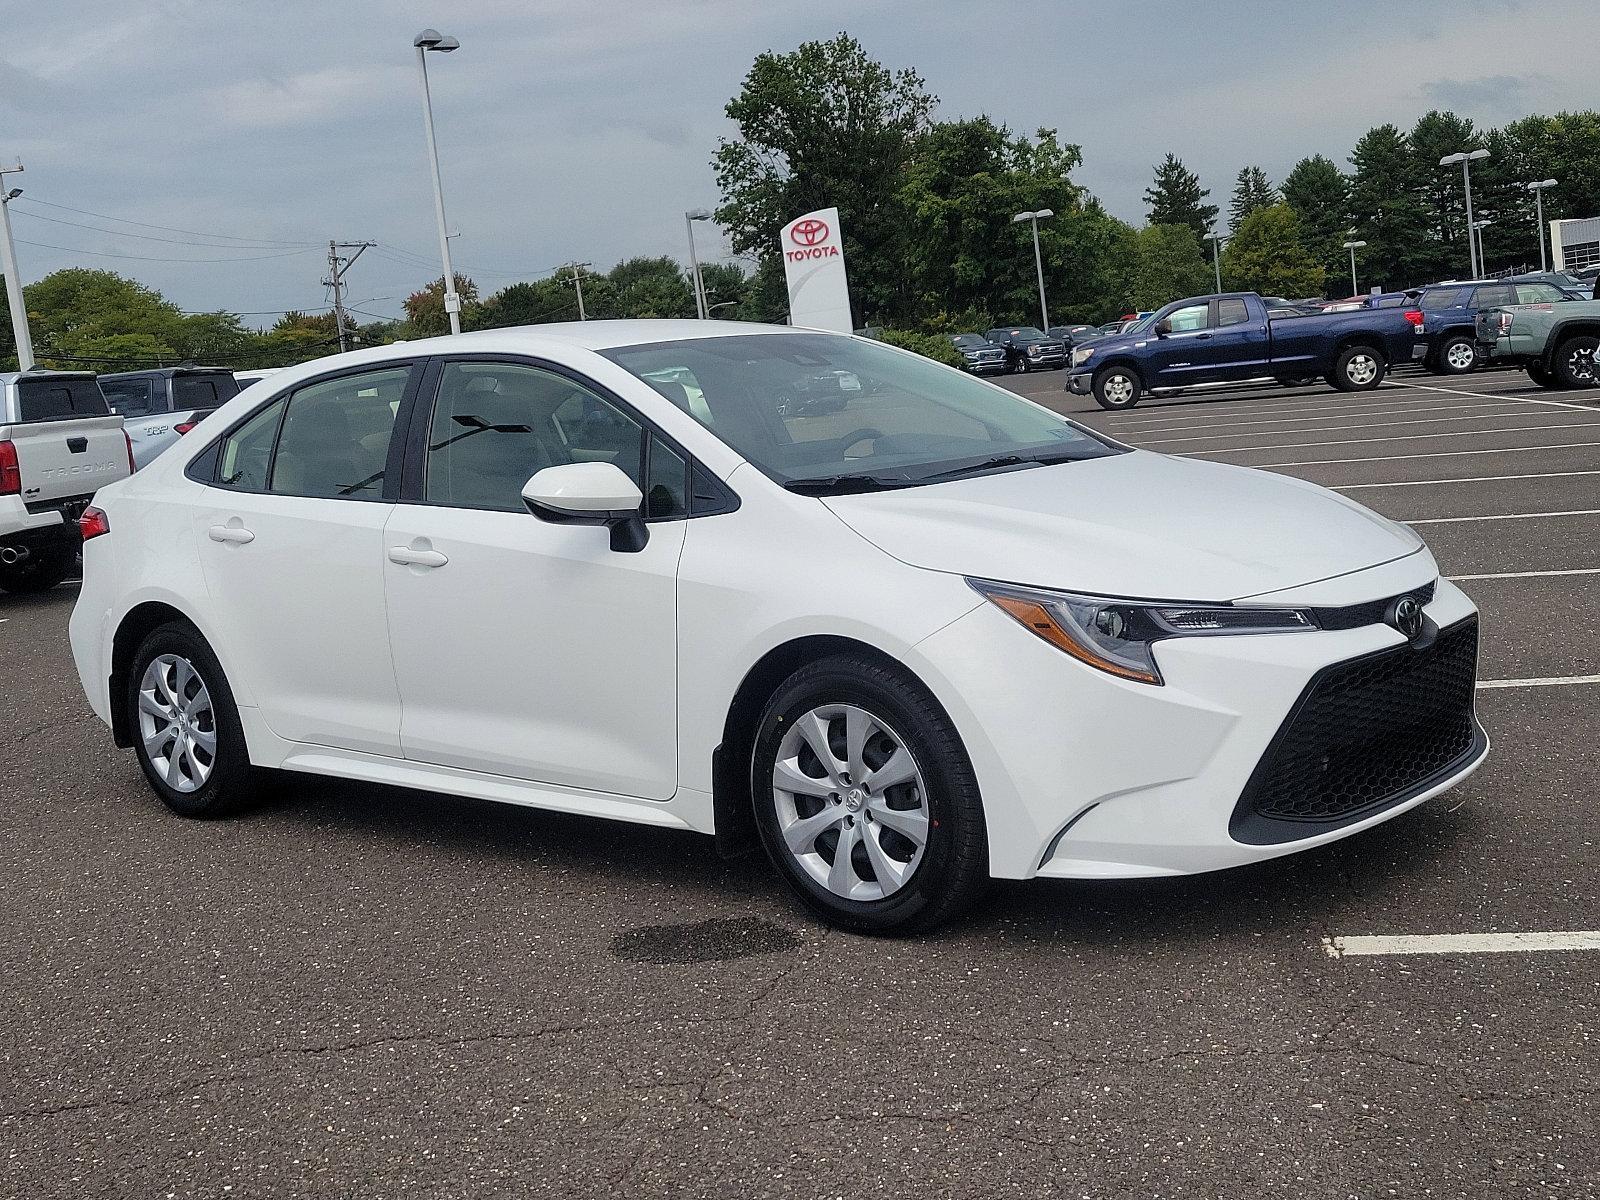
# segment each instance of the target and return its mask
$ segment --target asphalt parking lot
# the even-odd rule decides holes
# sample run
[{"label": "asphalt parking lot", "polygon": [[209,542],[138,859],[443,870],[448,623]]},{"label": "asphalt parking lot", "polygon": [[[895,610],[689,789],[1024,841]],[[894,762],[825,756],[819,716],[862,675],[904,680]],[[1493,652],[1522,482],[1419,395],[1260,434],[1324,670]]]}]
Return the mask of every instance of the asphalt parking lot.
[{"label": "asphalt parking lot", "polygon": [[965,923],[923,941],[876,941],[827,932],[792,909],[762,860],[720,861],[709,839],[296,776],[267,807],[230,822],[184,823],[166,813],[84,705],[65,644],[72,585],[40,599],[0,598],[0,640],[11,734],[0,774],[0,1194],[22,1196],[648,1196],[1479,1197],[1600,1194],[1594,1108],[1600,1089],[1600,954],[1587,950],[1368,955],[1372,938],[1600,930],[1600,394],[1542,392],[1519,373],[1489,372],[1446,383],[1418,374],[1357,396],[1317,388],[1195,393],[1110,415],[1062,391],[1063,373],[1016,377],[1006,384],[1138,446],[1295,473],[1414,524],[1485,613],[1480,714],[1496,746],[1486,766],[1460,789],[1361,836],[1287,860],[1211,876],[1093,885],[1046,882],[1000,886]]}]

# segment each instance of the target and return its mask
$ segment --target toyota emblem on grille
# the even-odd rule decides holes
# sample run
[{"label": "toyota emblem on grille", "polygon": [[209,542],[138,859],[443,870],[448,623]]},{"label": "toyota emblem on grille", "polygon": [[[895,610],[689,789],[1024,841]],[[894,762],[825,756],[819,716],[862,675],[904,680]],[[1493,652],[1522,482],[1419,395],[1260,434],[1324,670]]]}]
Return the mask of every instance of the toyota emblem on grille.
[{"label": "toyota emblem on grille", "polygon": [[1416,641],[1422,636],[1424,629],[1424,615],[1421,605],[1415,597],[1407,595],[1400,598],[1392,605],[1386,619],[1388,624],[1401,633],[1410,641]]}]

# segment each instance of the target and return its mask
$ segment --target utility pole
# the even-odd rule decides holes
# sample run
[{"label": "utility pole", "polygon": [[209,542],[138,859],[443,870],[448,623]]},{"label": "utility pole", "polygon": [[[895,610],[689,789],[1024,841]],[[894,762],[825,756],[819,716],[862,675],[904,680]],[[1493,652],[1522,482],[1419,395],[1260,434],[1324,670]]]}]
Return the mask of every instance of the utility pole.
[{"label": "utility pole", "polygon": [[22,283],[18,269],[9,217],[9,202],[21,194],[21,189],[5,189],[4,175],[14,173],[23,173],[24,167],[19,159],[14,167],[0,167],[0,223],[3,227],[3,235],[0,239],[0,252],[4,252],[0,266],[4,271],[10,311],[18,355],[19,369],[25,371],[31,369],[35,363],[26,311]]},{"label": "utility pole", "polygon": [[[365,249],[376,244],[372,242],[340,243],[330,239],[328,252],[330,269],[329,277],[322,282],[333,289],[333,305],[340,352],[346,351],[345,309],[343,303],[343,278],[349,268]],[[355,253],[347,257],[342,257],[338,251],[354,249]]]},{"label": "utility pole", "polygon": [[562,269],[570,269],[572,273],[572,279],[575,289],[580,321],[586,321],[581,282],[581,269],[592,267],[592,263],[587,262],[579,263],[572,263],[564,264]]}]

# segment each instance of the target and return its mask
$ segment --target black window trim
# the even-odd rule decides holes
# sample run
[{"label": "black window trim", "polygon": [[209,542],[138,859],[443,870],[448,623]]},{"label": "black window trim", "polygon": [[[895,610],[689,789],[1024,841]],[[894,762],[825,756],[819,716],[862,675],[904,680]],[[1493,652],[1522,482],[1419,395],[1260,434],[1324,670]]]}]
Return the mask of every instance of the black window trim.
[{"label": "black window trim", "polygon": [[[404,463],[400,471],[400,488],[395,503],[464,511],[503,512],[515,511],[491,506],[448,503],[428,500],[425,495],[426,465],[429,436],[445,365],[456,363],[500,364],[530,367],[547,371],[589,391],[640,426],[646,438],[641,455],[641,474],[647,483],[650,450],[657,439],[685,461],[685,514],[644,518],[646,525],[689,520],[735,512],[740,506],[740,497],[688,449],[613,390],[566,365],[532,355],[483,351],[439,355],[428,358],[421,373],[404,440]],[[722,501],[714,507],[695,512],[693,483],[697,466],[718,485]],[[391,451],[402,438],[391,443]]]},{"label": "black window trim", "polygon": [[[302,379],[263,399],[197,451],[185,468],[186,477],[203,485],[234,494],[276,496],[297,499],[315,499],[362,503],[396,503],[401,487],[400,477],[406,451],[404,431],[408,428],[411,410],[415,405],[425,367],[429,360],[418,356],[347,366]],[[385,469],[382,493],[378,496],[359,496],[307,497],[273,491],[270,486],[289,403],[295,394],[322,383],[404,367],[409,372],[404,386],[392,429]],[[273,435],[266,476],[268,486],[260,489],[229,486],[216,478],[220,466],[220,446],[246,424],[281,400],[283,404]],[[209,475],[199,471],[209,458]],[[209,454],[214,446],[218,451],[215,455]]]}]

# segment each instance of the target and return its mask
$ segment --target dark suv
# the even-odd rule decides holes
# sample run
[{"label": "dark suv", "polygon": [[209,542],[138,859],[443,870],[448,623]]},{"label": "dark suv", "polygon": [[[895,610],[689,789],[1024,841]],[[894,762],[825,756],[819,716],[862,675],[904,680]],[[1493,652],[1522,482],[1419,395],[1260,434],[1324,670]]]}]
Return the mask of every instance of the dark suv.
[{"label": "dark suv", "polygon": [[1004,348],[1006,352],[1008,368],[1014,371],[1026,371],[1044,369],[1061,369],[1067,365],[1067,344],[1063,339],[1050,337],[1036,327],[1017,327],[990,329],[984,336],[991,342]]},{"label": "dark suv", "polygon": [[1454,375],[1467,373],[1482,365],[1483,359],[1476,338],[1476,319],[1478,311],[1524,304],[1564,302],[1572,298],[1555,284],[1540,280],[1485,280],[1438,284],[1422,289],[1418,305],[1423,314],[1427,351],[1423,361],[1425,367],[1437,374]]}]

